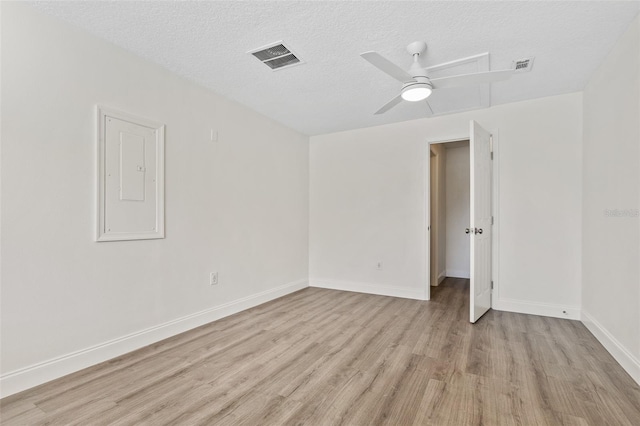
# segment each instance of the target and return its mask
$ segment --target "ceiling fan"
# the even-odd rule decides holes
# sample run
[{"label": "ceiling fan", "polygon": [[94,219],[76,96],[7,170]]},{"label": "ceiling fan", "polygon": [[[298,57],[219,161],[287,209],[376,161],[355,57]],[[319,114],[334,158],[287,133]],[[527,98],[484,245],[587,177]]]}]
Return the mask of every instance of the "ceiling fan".
[{"label": "ceiling fan", "polygon": [[414,61],[408,71],[404,70],[374,51],[365,52],[361,54],[363,58],[379,69],[402,83],[402,87],[400,93],[376,112],[374,114],[383,114],[404,100],[414,102],[426,100],[431,95],[433,90],[456,87],[471,86],[495,82],[509,79],[516,69],[510,69],[463,74],[438,78],[429,78],[427,70],[420,65],[419,57],[427,50],[427,44],[422,41],[416,41],[407,46],[408,53],[412,55]]}]

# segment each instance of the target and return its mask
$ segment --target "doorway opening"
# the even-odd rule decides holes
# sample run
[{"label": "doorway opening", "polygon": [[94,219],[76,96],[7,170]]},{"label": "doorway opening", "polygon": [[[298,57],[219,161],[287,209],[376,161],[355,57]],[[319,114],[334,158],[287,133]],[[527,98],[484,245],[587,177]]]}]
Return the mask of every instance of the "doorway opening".
[{"label": "doorway opening", "polygon": [[462,140],[431,145],[431,180],[430,184],[431,212],[430,258],[431,268],[430,286],[435,287],[439,286],[446,277],[470,279],[470,251],[468,235],[463,232],[469,226],[470,204],[470,185],[469,140]]},{"label": "doorway opening", "polygon": [[431,299],[431,289],[435,288],[434,295],[438,294],[438,287],[442,285],[453,285],[452,279],[457,287],[468,285],[470,322],[474,323],[490,309],[493,286],[493,196],[493,135],[471,120],[469,136],[443,141],[429,142],[429,156],[426,165],[428,170],[425,201],[428,205],[426,252],[427,278],[426,289],[427,299]]},{"label": "doorway opening", "polygon": [[470,153],[469,140],[459,140],[430,145],[430,206],[431,222],[430,245],[430,282],[432,299],[444,302],[450,299],[447,294],[455,291],[469,294],[470,278],[470,254],[469,235],[463,231],[469,227],[470,203]]}]

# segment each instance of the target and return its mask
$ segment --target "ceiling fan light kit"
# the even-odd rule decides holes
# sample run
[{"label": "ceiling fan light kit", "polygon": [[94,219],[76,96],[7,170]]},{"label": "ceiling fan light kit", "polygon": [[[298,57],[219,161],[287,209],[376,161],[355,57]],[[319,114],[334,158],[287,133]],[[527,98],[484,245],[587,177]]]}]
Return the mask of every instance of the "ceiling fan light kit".
[{"label": "ceiling fan light kit", "polygon": [[[405,101],[416,102],[424,100],[428,98],[432,93],[433,87],[426,77],[416,77],[417,82],[411,82],[404,85],[401,91],[401,96]],[[425,80],[427,81],[420,81]]]},{"label": "ceiling fan light kit", "polygon": [[[407,51],[415,60],[407,72],[376,52],[371,51],[360,54],[363,58],[379,69],[402,83],[400,93],[376,112],[375,114],[382,114],[394,107],[403,100],[413,102],[423,101],[431,95],[433,90],[487,84],[507,79],[511,77],[515,69],[480,72],[431,79],[428,74],[428,70],[420,64],[419,58],[427,50],[427,44],[422,41],[417,41],[407,45]],[[435,64],[431,69],[439,67]]]}]

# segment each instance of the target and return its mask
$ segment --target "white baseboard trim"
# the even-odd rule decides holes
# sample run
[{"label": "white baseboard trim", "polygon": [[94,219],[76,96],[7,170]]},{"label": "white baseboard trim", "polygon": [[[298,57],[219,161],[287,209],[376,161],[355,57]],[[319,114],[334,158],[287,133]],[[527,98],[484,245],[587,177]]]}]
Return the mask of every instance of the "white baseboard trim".
[{"label": "white baseboard trim", "polygon": [[492,309],[503,311],[551,317],[576,320],[580,320],[580,308],[575,306],[568,306],[552,304],[539,303],[508,299],[500,299],[492,301]]},{"label": "white baseboard trim", "polygon": [[211,322],[259,305],[288,294],[308,287],[308,281],[304,279],[290,283],[233,301],[189,315],[81,350],[10,372],[0,376],[0,397],[5,397],[47,382],[116,357]]},{"label": "white baseboard trim", "polygon": [[436,287],[440,285],[445,279],[446,277],[446,271],[442,271],[441,273],[437,275],[435,282],[430,282],[430,284],[432,287]]},{"label": "white baseboard trim", "polygon": [[602,325],[592,316],[583,310],[582,313],[582,322],[587,328],[605,348],[623,368],[640,386],[640,360],[637,358],[623,345]]},{"label": "white baseboard trim", "polygon": [[448,277],[459,278],[470,279],[470,273],[469,271],[461,270],[446,270],[446,276]]},{"label": "white baseboard trim", "polygon": [[386,286],[377,284],[358,282],[333,280],[327,279],[316,279],[309,280],[309,286],[314,287],[337,290],[388,296],[420,300],[427,300],[426,295],[426,289],[413,289],[391,286]]}]

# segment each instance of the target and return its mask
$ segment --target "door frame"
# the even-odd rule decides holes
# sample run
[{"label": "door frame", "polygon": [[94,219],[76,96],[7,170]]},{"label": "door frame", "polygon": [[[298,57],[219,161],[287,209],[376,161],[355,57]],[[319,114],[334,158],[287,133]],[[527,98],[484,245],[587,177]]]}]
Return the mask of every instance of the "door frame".
[{"label": "door frame", "polygon": [[[470,135],[457,133],[440,138],[430,138],[426,140],[423,156],[424,184],[425,190],[423,191],[424,201],[423,254],[424,270],[425,275],[424,286],[424,300],[430,300],[431,296],[430,275],[430,269],[431,213],[430,209],[431,185],[430,157],[431,151],[431,145],[470,140]],[[492,214],[494,218],[494,223],[492,229],[492,280],[494,285],[491,302],[492,308],[497,300],[500,300],[499,243],[500,212],[499,171],[500,157],[499,128],[491,131],[493,139],[492,191]]]}]

